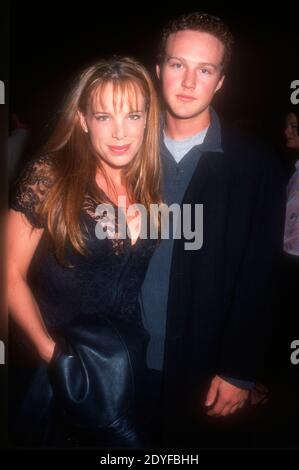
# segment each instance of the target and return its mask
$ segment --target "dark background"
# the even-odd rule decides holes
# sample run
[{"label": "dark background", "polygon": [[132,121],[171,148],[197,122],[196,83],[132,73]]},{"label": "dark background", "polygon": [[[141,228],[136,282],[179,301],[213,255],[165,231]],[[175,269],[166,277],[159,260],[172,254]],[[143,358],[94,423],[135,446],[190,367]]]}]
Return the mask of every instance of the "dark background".
[{"label": "dark background", "polygon": [[[223,88],[216,99],[216,109],[224,119],[250,129],[276,146],[280,145],[282,137],[282,122],[285,111],[290,108],[291,82],[299,78],[299,18],[297,12],[290,3],[285,2],[276,7],[271,4],[265,11],[251,2],[240,2],[234,6],[217,6],[216,2],[182,1],[182,7],[175,6],[172,2],[142,2],[133,4],[127,0],[123,2],[104,1],[55,2],[46,0],[42,2],[11,3],[9,29],[9,78],[3,68],[0,78],[5,80],[6,89],[9,93],[9,106],[11,111],[22,112],[32,129],[33,149],[37,148],[47,136],[62,98],[74,73],[89,61],[116,53],[135,56],[150,68],[154,76],[155,57],[160,28],[171,16],[200,9],[219,16],[229,24],[235,36],[236,42],[233,60]],[[7,35],[7,24],[3,30],[1,24],[1,33]],[[2,395],[1,404],[6,404]],[[5,37],[0,43],[5,43]]]},{"label": "dark background", "polygon": [[[7,196],[7,187],[4,155],[6,150],[8,127],[7,128],[8,120],[7,121],[8,110],[5,104],[0,104],[0,260],[4,259],[5,252],[4,237],[5,222],[6,218]],[[4,81],[5,89],[5,103],[7,102],[7,89],[6,85],[8,81],[8,6],[6,2],[2,2],[0,14],[0,80]],[[7,367],[0,364],[0,449],[6,447],[7,443],[7,429],[6,425],[7,419]],[[4,273],[5,267],[3,261],[0,265],[0,340],[6,343],[7,339],[6,333],[7,324],[5,298],[4,291],[5,293]]]},{"label": "dark background", "polygon": [[200,9],[219,16],[229,24],[235,36],[236,42],[233,61],[226,79],[224,88],[216,99],[216,107],[223,118],[249,129],[277,143],[283,114],[290,105],[290,83],[299,77],[299,22],[296,11],[286,2],[278,7],[269,7],[264,11],[249,2],[241,2],[236,6],[216,6],[215,2],[184,1],[182,8],[169,3],[140,1],[134,4],[128,1],[119,3],[106,1],[95,2],[37,2],[34,6],[27,2],[23,5],[11,4],[10,69],[10,106],[12,110],[22,107],[26,112],[38,142],[44,139],[55,112],[68,85],[70,77],[80,68],[92,60],[115,53],[133,55],[143,62],[154,73],[155,58],[160,28],[171,16]]}]

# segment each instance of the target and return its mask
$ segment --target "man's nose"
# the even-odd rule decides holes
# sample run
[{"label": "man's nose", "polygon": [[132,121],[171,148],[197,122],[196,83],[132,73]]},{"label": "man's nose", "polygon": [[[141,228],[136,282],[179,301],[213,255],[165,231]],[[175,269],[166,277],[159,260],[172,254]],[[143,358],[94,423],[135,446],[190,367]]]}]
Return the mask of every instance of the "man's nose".
[{"label": "man's nose", "polygon": [[182,83],[182,87],[191,89],[195,88],[196,84],[196,72],[191,70],[189,70],[187,69],[184,74]]}]

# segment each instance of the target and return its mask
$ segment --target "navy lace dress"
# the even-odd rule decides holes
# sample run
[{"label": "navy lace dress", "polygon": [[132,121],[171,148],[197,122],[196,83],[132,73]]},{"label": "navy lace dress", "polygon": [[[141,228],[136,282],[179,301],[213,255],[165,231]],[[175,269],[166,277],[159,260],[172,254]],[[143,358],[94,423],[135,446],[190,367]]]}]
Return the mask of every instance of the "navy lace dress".
[{"label": "navy lace dress", "polygon": [[[100,313],[113,316],[117,316],[129,322],[141,323],[141,315],[138,300],[139,290],[143,281],[147,267],[156,245],[156,240],[138,238],[133,245],[129,237],[116,239],[106,238],[102,240],[98,239],[95,232],[96,224],[101,222],[101,214],[96,214],[97,203],[86,193],[81,215],[81,221],[83,225],[87,240],[86,244],[89,254],[85,256],[74,251],[71,246],[67,247],[67,261],[73,266],[69,268],[58,263],[45,229],[44,234],[32,262],[32,271],[36,280],[35,285],[35,296],[46,324],[50,330],[56,330],[68,324],[76,315]],[[43,224],[37,215],[37,211],[52,183],[50,173],[51,157],[41,157],[27,165],[18,184],[16,192],[10,206],[13,210],[23,212],[32,227],[43,228]],[[107,228],[107,216],[103,223],[103,229]]]},{"label": "navy lace dress", "polygon": [[[126,321],[134,323],[142,327],[142,321],[138,298],[140,288],[144,278],[148,264],[156,246],[157,240],[139,238],[133,245],[129,237],[122,239],[117,237],[113,238],[98,239],[95,231],[97,223],[103,223],[103,230],[109,230],[109,221],[96,212],[97,203],[90,195],[86,193],[80,217],[86,238],[86,245],[89,253],[86,257],[78,253],[69,245],[66,251],[66,258],[72,267],[62,266],[57,260],[49,237],[45,229],[42,237],[31,264],[31,275],[33,292],[48,330],[54,337],[77,316],[101,313],[112,317],[116,316]],[[10,208],[23,213],[26,217],[29,224],[35,228],[44,228],[44,223],[38,216],[38,210],[52,184],[51,157],[45,156],[28,163],[18,181],[15,193],[10,203]],[[12,434],[16,434],[15,441],[19,444],[24,444],[24,434],[19,427],[18,431],[12,430]],[[34,441],[39,432],[34,429],[35,437],[29,439],[24,445],[35,445]],[[24,389],[24,396],[21,392],[18,397],[20,401],[25,397],[29,381]],[[10,389],[16,387],[13,378]],[[118,232],[118,225],[116,220],[116,232]],[[17,421],[13,414],[13,420]],[[28,429],[24,431],[28,435]]]}]

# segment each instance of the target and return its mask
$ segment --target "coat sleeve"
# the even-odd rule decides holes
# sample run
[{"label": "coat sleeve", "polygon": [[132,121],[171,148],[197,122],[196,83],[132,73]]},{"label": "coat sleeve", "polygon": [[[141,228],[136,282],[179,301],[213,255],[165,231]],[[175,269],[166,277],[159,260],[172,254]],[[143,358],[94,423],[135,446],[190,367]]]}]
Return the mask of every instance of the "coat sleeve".
[{"label": "coat sleeve", "polygon": [[246,243],[236,278],[233,294],[228,304],[227,314],[219,357],[218,375],[253,381],[257,380],[265,367],[265,363],[269,350],[274,319],[273,295],[278,277],[279,258],[282,251],[285,204],[285,184],[278,159],[269,154],[269,158],[264,159],[265,163],[260,173],[259,185],[257,191],[254,195],[254,205]]}]

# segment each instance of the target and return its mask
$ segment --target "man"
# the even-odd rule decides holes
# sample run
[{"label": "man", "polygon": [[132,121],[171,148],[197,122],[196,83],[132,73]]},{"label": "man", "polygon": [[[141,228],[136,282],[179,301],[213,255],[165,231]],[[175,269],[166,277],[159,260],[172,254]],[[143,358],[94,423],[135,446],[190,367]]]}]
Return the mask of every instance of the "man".
[{"label": "man", "polygon": [[164,412],[166,445],[202,445],[202,438],[209,420],[230,415],[235,414],[247,401],[265,359],[271,323],[270,294],[277,253],[280,249],[283,230],[283,188],[278,165],[272,155],[253,142],[225,130],[211,106],[212,97],[222,88],[230,57],[233,40],[230,31],[220,19],[204,13],[193,13],[174,19],[163,30],[157,74],[160,80],[165,104],[165,115],[161,154],[164,173],[164,196],[167,204],[203,204],[203,244],[200,250],[185,250],[185,239],[163,240],[152,260],[144,284],[141,297],[145,324],[152,335],[147,357],[149,367],[163,372]]}]

